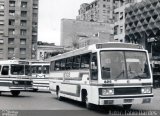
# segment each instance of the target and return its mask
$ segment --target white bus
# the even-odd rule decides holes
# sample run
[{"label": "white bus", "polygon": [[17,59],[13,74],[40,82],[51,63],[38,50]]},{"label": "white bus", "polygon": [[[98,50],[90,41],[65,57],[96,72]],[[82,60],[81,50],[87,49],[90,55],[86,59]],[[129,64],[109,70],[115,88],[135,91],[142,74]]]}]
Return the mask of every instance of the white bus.
[{"label": "white bus", "polygon": [[49,67],[50,63],[45,61],[30,61],[31,70],[32,74],[33,86],[33,91],[38,91],[39,89],[44,90],[50,91],[49,90]]},{"label": "white bus", "polygon": [[3,92],[11,92],[13,96],[17,96],[19,95],[21,91],[27,90],[31,90],[32,88],[32,82],[30,70],[29,62],[20,60],[1,60],[0,63],[0,95]]},{"label": "white bus", "polygon": [[105,43],[103,44],[99,44],[91,45],[87,47],[79,49],[53,57],[51,58],[50,71],[50,90],[52,94],[56,94],[58,99],[60,99],[63,97],[83,102],[87,108],[92,108],[93,104],[96,105],[123,105],[124,108],[129,109],[131,108],[132,104],[137,104],[150,103],[153,97],[152,88],[153,84],[152,75],[149,58],[147,51],[143,49],[140,45],[129,44],[125,43]]}]

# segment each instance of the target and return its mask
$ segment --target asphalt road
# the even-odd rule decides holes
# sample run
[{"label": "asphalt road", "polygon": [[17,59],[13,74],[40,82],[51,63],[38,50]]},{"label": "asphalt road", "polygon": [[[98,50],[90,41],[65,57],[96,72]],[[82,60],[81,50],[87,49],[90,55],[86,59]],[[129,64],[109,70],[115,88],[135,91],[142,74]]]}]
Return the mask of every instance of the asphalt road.
[{"label": "asphalt road", "polygon": [[[94,110],[89,110],[84,107],[83,104],[80,103],[72,100],[65,99],[62,101],[58,101],[55,96],[48,92],[21,92],[20,96],[16,97],[12,97],[12,95],[11,94],[7,92],[8,93],[2,93],[2,95],[0,97],[0,116],[26,116],[52,116],[56,115],[57,116],[61,116],[62,114],[66,116],[70,116],[74,115],[79,116],[83,115],[84,116],[86,115],[87,116],[108,115],[112,114],[116,115],[113,113],[122,113],[122,114],[126,113],[125,109],[124,109],[120,106],[112,106],[102,107],[98,107]],[[137,105],[133,105],[131,110],[126,112],[135,112],[142,113],[142,111],[147,111],[147,113],[153,113],[153,115],[159,115],[160,107],[160,89],[155,89],[153,90],[154,94],[154,98],[151,104],[145,104]],[[9,115],[6,114],[11,114]]]}]

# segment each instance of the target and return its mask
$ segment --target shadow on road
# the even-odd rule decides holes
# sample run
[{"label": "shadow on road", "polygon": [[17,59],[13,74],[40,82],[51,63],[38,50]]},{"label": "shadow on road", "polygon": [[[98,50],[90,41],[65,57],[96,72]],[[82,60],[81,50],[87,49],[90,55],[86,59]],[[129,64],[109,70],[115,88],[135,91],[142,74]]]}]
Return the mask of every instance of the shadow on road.
[{"label": "shadow on road", "polygon": [[[112,115],[116,116],[123,115],[149,115],[147,114],[153,115],[151,111],[143,110],[132,109],[132,107],[130,110],[124,109],[122,106],[118,105],[120,106],[116,105],[102,106],[93,105],[93,109],[92,110],[88,110],[89,112],[97,115]],[[78,107],[83,108],[85,109],[85,105],[80,102],[65,98],[63,98],[61,102],[64,102]],[[59,99],[56,98],[52,98],[57,100]]]},{"label": "shadow on road", "polygon": [[2,92],[4,93],[1,93],[0,97],[6,97],[19,98],[31,97],[33,96],[28,95],[24,95],[20,93],[21,94],[17,96],[13,96],[11,93],[7,92]]}]

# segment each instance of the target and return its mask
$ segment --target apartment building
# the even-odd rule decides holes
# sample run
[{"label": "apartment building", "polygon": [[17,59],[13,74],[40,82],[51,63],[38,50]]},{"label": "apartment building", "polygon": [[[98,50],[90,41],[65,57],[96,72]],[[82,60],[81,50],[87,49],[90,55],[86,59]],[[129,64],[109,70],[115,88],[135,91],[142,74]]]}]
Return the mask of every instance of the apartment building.
[{"label": "apartment building", "polygon": [[38,0],[0,0],[0,59],[14,59],[12,58],[21,59],[36,59],[37,39],[38,19]]},{"label": "apartment building", "polygon": [[79,14],[76,19],[79,20],[86,21],[101,22],[113,23],[113,10],[114,12],[113,5],[113,1],[115,0],[96,0],[91,3],[90,4],[86,3],[81,4],[79,11]]},{"label": "apartment building", "polygon": [[114,23],[115,21],[114,26],[114,39],[120,42],[124,42],[125,40],[125,19],[126,21],[125,14],[125,8],[130,7],[130,5],[133,5],[131,4],[139,2],[142,0],[114,0]]}]

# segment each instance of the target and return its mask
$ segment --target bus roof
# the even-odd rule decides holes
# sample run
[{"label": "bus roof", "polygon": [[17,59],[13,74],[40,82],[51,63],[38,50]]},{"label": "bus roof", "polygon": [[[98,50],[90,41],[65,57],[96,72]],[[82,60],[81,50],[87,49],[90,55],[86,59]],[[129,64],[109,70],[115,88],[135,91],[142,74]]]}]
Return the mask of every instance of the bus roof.
[{"label": "bus roof", "polygon": [[49,59],[50,61],[54,59],[54,60],[62,58],[65,58],[73,56],[87,53],[91,53],[96,52],[96,50],[104,49],[108,50],[106,49],[121,49],[125,50],[123,49],[130,50],[128,49],[133,50],[144,50],[142,46],[138,44],[125,43],[119,42],[108,42],[106,43],[100,43],[91,45],[78,49],[72,51],[57,55],[53,57],[52,57]]},{"label": "bus roof", "polygon": [[25,60],[0,60],[0,64],[29,64],[29,62]]}]

